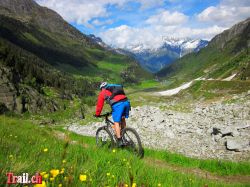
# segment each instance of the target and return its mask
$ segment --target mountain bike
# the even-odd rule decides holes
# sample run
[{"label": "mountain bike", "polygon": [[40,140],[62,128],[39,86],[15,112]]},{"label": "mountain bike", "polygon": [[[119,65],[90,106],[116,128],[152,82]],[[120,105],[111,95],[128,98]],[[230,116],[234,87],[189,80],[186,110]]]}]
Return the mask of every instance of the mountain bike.
[{"label": "mountain bike", "polygon": [[[99,147],[106,147],[110,149],[111,149],[117,146],[118,140],[115,134],[115,131],[113,127],[114,123],[108,117],[113,113],[109,112],[99,116],[100,117],[105,117],[105,121],[106,125],[98,128],[96,132],[96,145]],[[124,148],[132,152],[136,155],[141,158],[143,158],[144,154],[144,150],[142,146],[140,138],[138,134],[135,129],[128,127],[122,127],[121,123],[120,122],[121,132],[121,136],[123,143],[124,146],[121,148]]]}]

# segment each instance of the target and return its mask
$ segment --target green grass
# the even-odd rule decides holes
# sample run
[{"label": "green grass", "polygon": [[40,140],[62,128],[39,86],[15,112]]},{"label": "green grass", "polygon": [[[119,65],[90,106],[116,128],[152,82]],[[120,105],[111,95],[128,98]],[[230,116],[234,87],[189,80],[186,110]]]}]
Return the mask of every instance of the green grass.
[{"label": "green grass", "polygon": [[217,99],[228,96],[230,97],[234,94],[240,94],[244,92],[247,92],[250,88],[250,82],[248,81],[241,81],[237,80],[229,81],[224,81],[213,80],[209,81],[195,81],[195,83],[189,88],[188,89],[181,92],[178,97],[184,97],[188,95],[191,95],[193,99],[201,99],[201,98],[206,100]]},{"label": "green grass", "polygon": [[42,44],[40,41],[31,34],[27,32],[26,32],[22,34],[24,35],[23,36],[30,41],[34,43],[40,45],[38,44]]},{"label": "green grass", "polygon": [[44,92],[45,96],[52,98],[54,98],[58,96],[58,91],[55,89],[51,87],[46,86],[42,88],[43,92]]},{"label": "green grass", "polygon": [[[70,133],[67,138],[61,140],[56,138],[54,130],[48,126],[42,127],[35,125],[28,121],[17,118],[11,118],[4,116],[0,116],[0,146],[1,150],[0,155],[0,181],[5,184],[6,178],[6,173],[10,171],[19,174],[26,172],[33,174],[36,172],[48,172],[53,169],[57,169],[62,172],[64,167],[64,172],[55,177],[54,181],[50,181],[46,178],[47,186],[57,186],[62,183],[65,186],[111,186],[122,185],[136,183],[138,187],[143,185],[150,186],[156,186],[160,184],[163,186],[224,186],[227,184],[214,181],[210,181],[199,178],[191,174],[183,174],[166,169],[160,169],[146,164],[144,160],[140,160],[132,154],[124,150],[117,150],[113,151],[102,149],[98,149],[94,146],[94,142],[92,138],[81,137]],[[79,175],[86,175],[86,181],[80,182]],[[73,139],[78,141],[74,144],[70,143]],[[147,151],[148,156],[152,156],[152,152]],[[242,186],[239,184],[235,184],[231,186]],[[64,164],[63,160],[67,161]],[[154,155],[154,157],[159,157]]]},{"label": "green grass", "polygon": [[145,154],[149,157],[157,158],[158,159],[163,160],[171,164],[180,166],[193,168],[197,168],[211,172],[218,175],[250,175],[250,162],[235,162],[219,160],[206,160],[190,158],[184,156],[179,154],[168,152],[169,151],[151,150],[147,149]]}]

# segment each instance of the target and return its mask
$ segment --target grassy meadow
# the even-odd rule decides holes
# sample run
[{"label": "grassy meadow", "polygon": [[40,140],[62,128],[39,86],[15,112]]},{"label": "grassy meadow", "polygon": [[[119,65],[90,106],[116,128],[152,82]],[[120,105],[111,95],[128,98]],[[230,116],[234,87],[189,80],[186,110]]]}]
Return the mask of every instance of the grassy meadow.
[{"label": "grassy meadow", "polygon": [[[61,127],[45,125],[40,125],[34,124],[30,121],[14,117],[0,116],[0,150],[1,148],[0,157],[0,176],[1,186],[5,186],[7,178],[6,173],[11,171],[18,175],[27,172],[31,175],[37,172],[41,173],[44,181],[43,186],[134,186],[230,186],[246,186],[250,184],[245,181],[246,177],[250,175],[250,163],[219,162],[215,160],[209,161],[193,159],[176,154],[170,153],[166,151],[146,150],[144,159],[139,159],[131,153],[125,150],[117,149],[110,150],[102,149],[98,149],[95,145],[95,139],[93,138],[80,136],[66,131]],[[216,180],[210,179],[196,174],[193,170],[199,169],[201,173],[206,172],[213,176],[221,176]],[[244,178],[238,180],[230,179],[234,175],[241,176]],[[160,162],[160,166],[153,163]],[[190,168],[189,172],[184,168]],[[175,171],[175,167],[180,168]],[[167,167],[170,163],[171,167]]]}]

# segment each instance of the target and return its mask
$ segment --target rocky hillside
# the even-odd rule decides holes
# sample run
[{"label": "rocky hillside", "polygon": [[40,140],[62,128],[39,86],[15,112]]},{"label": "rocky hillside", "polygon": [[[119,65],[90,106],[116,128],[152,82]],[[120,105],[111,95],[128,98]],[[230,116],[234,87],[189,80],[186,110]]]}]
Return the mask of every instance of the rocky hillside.
[{"label": "rocky hillside", "polygon": [[0,14],[3,15],[22,21],[22,22],[31,23],[51,32],[61,34],[69,37],[76,40],[81,41],[86,45],[86,44],[90,45],[92,44],[91,39],[77,30],[65,21],[63,19],[61,16],[52,10],[45,7],[42,7],[38,5],[35,1],[31,0],[2,0],[0,3]]},{"label": "rocky hillside", "polygon": [[208,78],[221,79],[228,77],[231,75],[236,74],[235,79],[245,80],[249,79],[250,75],[250,57],[249,53],[250,41],[250,18],[235,25],[231,28],[216,36],[212,39],[208,46],[201,50],[196,54],[191,54],[187,55],[179,60],[175,63],[164,68],[156,75],[164,79],[167,78],[172,78],[176,80],[180,83],[200,77]]},{"label": "rocky hillside", "polygon": [[[25,111],[36,112],[40,110],[47,111],[54,111],[63,108],[59,103],[63,103],[62,99],[73,99],[75,96],[79,98],[94,95],[94,91],[98,82],[105,80],[123,83],[136,83],[148,76],[151,76],[144,71],[135,60],[125,55],[121,55],[105,49],[89,36],[83,34],[62,19],[62,17],[55,12],[47,8],[39,6],[34,0],[4,0],[0,2],[0,68],[1,86],[0,101],[3,110],[20,111]],[[55,98],[48,98],[52,95],[58,95],[59,101]],[[54,94],[45,94],[47,89]]]}]

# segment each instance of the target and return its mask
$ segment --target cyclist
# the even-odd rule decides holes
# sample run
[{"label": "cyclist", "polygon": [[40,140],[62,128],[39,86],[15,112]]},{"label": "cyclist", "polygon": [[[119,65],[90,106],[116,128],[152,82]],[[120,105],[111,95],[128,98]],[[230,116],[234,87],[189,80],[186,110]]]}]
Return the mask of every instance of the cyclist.
[{"label": "cyclist", "polygon": [[114,123],[114,127],[118,141],[118,145],[119,147],[123,146],[123,143],[121,137],[121,129],[119,124],[121,124],[124,128],[126,125],[125,117],[126,118],[130,117],[129,116],[130,107],[130,103],[124,92],[123,88],[121,85],[113,84],[108,84],[107,82],[103,82],[100,86],[100,90],[101,90],[99,94],[96,106],[96,112],[94,116],[99,117],[102,111],[104,105],[104,101],[105,101],[111,106],[112,110],[112,116]]}]

